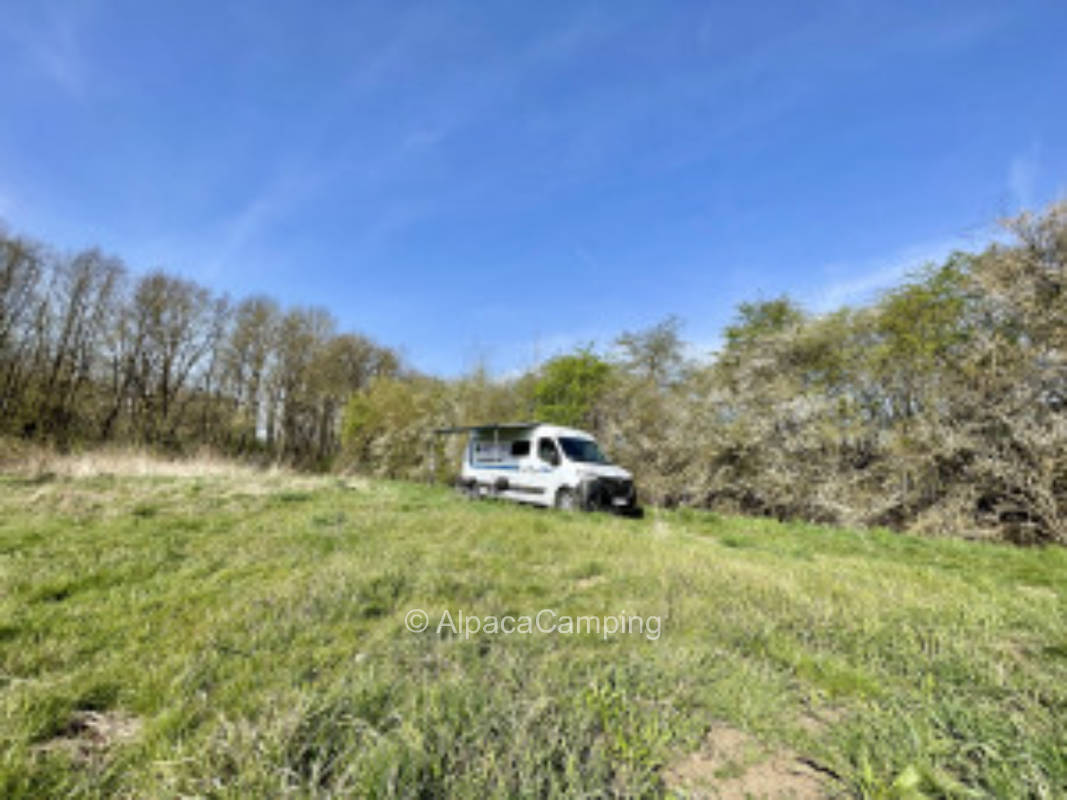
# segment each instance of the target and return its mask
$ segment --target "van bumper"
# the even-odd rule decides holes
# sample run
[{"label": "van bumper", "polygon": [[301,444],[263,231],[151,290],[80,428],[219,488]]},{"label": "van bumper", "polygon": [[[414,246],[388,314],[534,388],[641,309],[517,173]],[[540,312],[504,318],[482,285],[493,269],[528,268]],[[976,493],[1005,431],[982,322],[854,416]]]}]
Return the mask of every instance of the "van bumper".
[{"label": "van bumper", "polygon": [[643,510],[637,504],[636,490],[631,479],[601,478],[584,479],[578,487],[580,507],[588,511],[603,511],[633,517],[643,516]]}]

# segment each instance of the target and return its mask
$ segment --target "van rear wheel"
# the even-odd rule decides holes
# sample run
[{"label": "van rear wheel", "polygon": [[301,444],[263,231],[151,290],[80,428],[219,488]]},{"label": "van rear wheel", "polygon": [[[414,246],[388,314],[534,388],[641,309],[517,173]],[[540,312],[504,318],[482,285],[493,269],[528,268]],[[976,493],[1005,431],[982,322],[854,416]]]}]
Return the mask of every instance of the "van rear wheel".
[{"label": "van rear wheel", "polygon": [[562,488],[557,491],[555,499],[555,507],[560,510],[565,511],[574,511],[576,507],[575,495],[572,490],[566,488]]}]

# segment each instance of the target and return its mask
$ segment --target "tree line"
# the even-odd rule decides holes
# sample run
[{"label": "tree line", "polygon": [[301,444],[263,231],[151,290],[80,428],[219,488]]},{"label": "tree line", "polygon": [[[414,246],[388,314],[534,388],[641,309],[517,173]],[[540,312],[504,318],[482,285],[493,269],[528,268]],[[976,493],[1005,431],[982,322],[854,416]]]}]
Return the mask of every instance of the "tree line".
[{"label": "tree line", "polygon": [[881,525],[933,534],[991,537],[1022,543],[1067,542],[1067,203],[1025,215],[1006,223],[1012,239],[931,264],[870,304],[813,315],[786,297],[740,304],[717,353],[688,359],[682,323],[671,317],[646,330],[624,332],[605,348],[589,346],[557,356],[511,380],[496,380],[481,369],[455,380],[424,375],[403,366],[396,352],[356,333],[341,333],[329,312],[314,308],[284,308],[266,296],[233,301],[191,281],[159,271],[136,275],[95,249],[68,256],[0,229],[0,434],[50,442],[61,448],[113,441],[188,452],[202,446],[227,454],[318,468],[352,469],[388,477],[449,480],[458,470],[462,441],[433,436],[434,427],[532,418],[594,431],[613,458],[634,471],[645,502],[854,525]]},{"label": "tree line", "polygon": [[590,346],[556,357],[513,381],[493,381],[483,372],[450,381],[415,375],[379,377],[352,394],[343,421],[343,463],[381,475],[448,479],[458,467],[462,442],[433,437],[434,426],[527,418],[576,426],[595,432],[612,457],[635,472],[644,501],[849,525],[878,525],[933,534],[997,538],[1020,543],[1067,542],[1067,203],[1038,214],[1025,214],[1005,224],[1011,238],[975,253],[954,252],[944,263],[929,265],[868,305],[814,315],[786,297],[741,304],[717,354],[688,360],[680,321],[671,317],[647,330],[625,333],[601,352]]},{"label": "tree line", "polygon": [[236,302],[190,280],[159,271],[134,276],[120,261],[93,248],[69,256],[0,228],[0,434],[50,442],[63,450],[78,445],[118,441],[179,452],[205,446],[226,454],[279,460],[310,467],[327,466],[339,451],[339,416],[349,396],[375,379],[402,374],[398,354],[360,334],[338,332],[334,317],[321,308],[283,308],[270,297],[254,296]]}]

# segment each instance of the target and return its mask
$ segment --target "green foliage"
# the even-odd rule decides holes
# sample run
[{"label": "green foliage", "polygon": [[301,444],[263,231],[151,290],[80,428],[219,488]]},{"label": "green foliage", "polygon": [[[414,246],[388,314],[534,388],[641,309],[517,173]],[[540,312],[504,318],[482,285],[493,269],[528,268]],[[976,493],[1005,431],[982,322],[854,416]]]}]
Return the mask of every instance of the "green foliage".
[{"label": "green foliage", "polygon": [[882,342],[873,355],[882,370],[905,369],[915,377],[929,375],[936,370],[948,368],[962,353],[970,334],[966,317],[971,293],[968,276],[968,265],[965,256],[956,255],[940,268],[929,267],[924,276],[889,292],[879,305],[876,329]]},{"label": "green foliage", "polygon": [[602,401],[612,373],[611,366],[592,352],[589,347],[570,355],[559,356],[541,366],[534,386],[535,418],[542,421],[567,426],[592,429],[597,428],[597,410]]},{"label": "green foliage", "polygon": [[806,318],[804,312],[788,297],[783,296],[776,299],[767,301],[743,302],[738,305],[735,321],[725,329],[726,344],[728,349],[738,349],[758,342],[767,337],[793,329],[802,325]]},{"label": "green foliage", "polygon": [[375,379],[366,389],[351,396],[345,409],[342,424],[342,447],[348,465],[388,477],[416,477],[428,454],[435,445],[430,428],[442,405],[442,388],[439,383],[429,380],[403,380],[387,377]]},{"label": "green foliage", "polygon": [[528,418],[531,412],[525,403],[526,387],[522,382],[499,382],[491,380],[481,369],[464,378],[449,382],[417,376],[378,378],[349,398],[341,423],[342,459],[344,466],[380,476],[424,479],[431,476],[443,481],[452,478],[465,442],[460,437],[439,437],[432,432],[437,428],[488,421]]}]

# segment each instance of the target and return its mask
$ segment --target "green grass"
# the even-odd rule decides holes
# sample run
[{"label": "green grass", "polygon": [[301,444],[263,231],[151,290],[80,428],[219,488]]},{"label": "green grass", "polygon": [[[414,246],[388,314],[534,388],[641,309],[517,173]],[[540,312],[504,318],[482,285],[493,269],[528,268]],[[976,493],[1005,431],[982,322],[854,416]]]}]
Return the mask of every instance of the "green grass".
[{"label": "green grass", "polygon": [[[7,797],[527,796],[668,794],[667,768],[698,748],[711,727],[729,724],[772,748],[796,750],[837,776],[827,791],[859,797],[1054,797],[1067,795],[1067,550],[1035,550],[683,512],[653,514],[643,522],[463,501],[442,489],[416,485],[275,477],[0,480],[0,796]],[[454,635],[434,630],[440,614],[533,615],[543,608],[564,615],[660,615],[662,635]],[[125,734],[88,740],[72,721],[89,711],[129,721]],[[429,612],[432,629],[417,635],[404,629],[405,612],[415,607]]]}]

